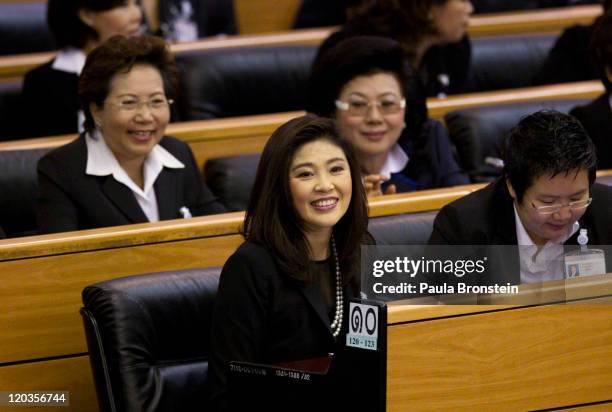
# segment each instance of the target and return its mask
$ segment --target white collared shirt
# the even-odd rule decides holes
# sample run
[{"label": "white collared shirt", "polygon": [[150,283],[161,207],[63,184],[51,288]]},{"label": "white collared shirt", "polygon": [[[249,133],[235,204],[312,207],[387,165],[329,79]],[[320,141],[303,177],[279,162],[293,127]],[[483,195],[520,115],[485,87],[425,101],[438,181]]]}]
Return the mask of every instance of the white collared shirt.
[{"label": "white collared shirt", "polygon": [[390,177],[392,173],[398,173],[404,170],[409,160],[408,156],[397,142],[389,151],[387,158],[380,172],[382,175]]},{"label": "white collared shirt", "polygon": [[[52,64],[52,68],[55,70],[76,74],[78,76],[80,76],[86,61],[86,55],[79,49],[71,47],[67,47],[58,52]],[[83,132],[84,128],[83,126],[85,118],[83,110],[79,110],[77,113],[77,129],[79,133]]]},{"label": "white collared shirt", "polygon": [[519,216],[516,207],[514,203],[514,209],[516,232],[520,258],[520,269],[521,283],[532,283],[560,279],[564,279],[564,249],[563,244],[574,234],[579,230],[580,226],[577,220],[567,234],[557,239],[550,239],[544,246],[540,247],[535,244],[527,232]]},{"label": "white collared shirt", "polygon": [[128,187],[133,192],[138,203],[150,222],[159,221],[159,213],[155,191],[153,187],[156,180],[164,167],[173,168],[185,168],[184,164],[177,159],[165,149],[159,145],[155,145],[153,149],[146,158],[143,167],[144,187],[142,188],[135,184],[120,165],[100,133],[96,131],[92,137],[88,132],[85,136],[87,149],[87,158],[86,175],[105,176],[112,175],[114,179]]}]

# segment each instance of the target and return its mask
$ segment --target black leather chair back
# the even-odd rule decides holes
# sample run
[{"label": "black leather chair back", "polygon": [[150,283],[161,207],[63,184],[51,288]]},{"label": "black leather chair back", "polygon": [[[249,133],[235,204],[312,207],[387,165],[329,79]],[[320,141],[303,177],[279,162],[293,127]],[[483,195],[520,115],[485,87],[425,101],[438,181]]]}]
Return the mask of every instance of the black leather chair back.
[{"label": "black leather chair back", "polygon": [[22,113],[21,94],[22,82],[20,81],[0,83],[0,141],[13,140],[19,139],[23,134],[19,131],[23,125]]},{"label": "black leather chair back", "polygon": [[[305,109],[308,78],[317,47],[316,45],[284,45],[280,46],[250,47],[182,53],[176,57],[182,73],[181,96],[178,103],[181,120],[194,120],[280,112]],[[545,59],[555,39],[555,35],[520,35],[473,38],[471,73],[467,86],[469,91],[484,91],[528,86]]]},{"label": "black leather chair back", "polygon": [[438,211],[428,211],[430,212],[409,213],[371,218],[369,222],[369,230],[378,245],[426,245],[433,229],[433,222]]},{"label": "black leather chair back", "polygon": [[40,149],[5,151],[0,151],[0,212],[0,225],[4,230],[7,237],[34,235],[38,233],[38,228],[36,220],[36,205],[38,193],[37,168],[38,160],[51,149]]},{"label": "black leather chair back", "polygon": [[311,66],[317,49],[317,45],[292,45],[288,46],[248,47],[179,54],[177,62],[181,68],[182,73],[181,108],[183,120],[193,120],[300,110],[305,107],[306,89]]},{"label": "black leather chair back", "polygon": [[476,92],[517,88],[530,86],[533,79],[545,61],[556,39],[556,34],[494,36],[477,38],[472,40],[472,53],[469,72],[465,92]]},{"label": "black leather chair back", "polygon": [[0,55],[20,54],[38,52],[52,50],[56,49],[54,39],[47,25],[46,18],[46,12],[47,6],[46,2],[15,2],[0,4]]},{"label": "black leather chair back", "polygon": [[460,166],[469,173],[472,181],[479,182],[490,181],[501,174],[501,168],[495,165],[501,157],[501,146],[503,136],[525,116],[542,109],[554,109],[566,113],[578,104],[583,104],[586,100],[551,100],[549,101],[538,101],[508,104],[502,104],[458,110],[447,113],[444,118],[451,139],[457,150]]},{"label": "black leather chair back", "polygon": [[126,277],[98,283],[85,288],[82,295],[84,306],[81,310],[83,318],[100,411],[205,411],[208,397],[207,378],[209,351],[209,337],[214,299],[217,291],[220,268],[184,270]]},{"label": "black leather chair back", "polygon": [[261,154],[252,154],[250,155],[244,155],[209,159],[204,166],[204,172],[206,183],[211,190],[228,209],[230,211],[241,211],[246,210],[254,181]]}]

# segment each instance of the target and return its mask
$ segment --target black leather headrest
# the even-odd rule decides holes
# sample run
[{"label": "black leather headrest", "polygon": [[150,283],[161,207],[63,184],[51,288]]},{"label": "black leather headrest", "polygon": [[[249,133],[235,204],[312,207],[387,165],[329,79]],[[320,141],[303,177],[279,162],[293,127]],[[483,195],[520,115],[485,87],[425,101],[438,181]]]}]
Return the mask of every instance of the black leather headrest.
[{"label": "black leather headrest", "polygon": [[[308,79],[317,45],[283,45],[279,46],[233,48],[184,53],[177,56],[177,61],[182,72],[182,86],[179,106],[182,120],[193,120],[270,113],[304,109]],[[496,36],[473,39],[470,74],[466,85],[467,91],[486,91],[529,86],[546,58],[556,38],[556,34]]]},{"label": "black leather headrest", "polygon": [[551,100],[549,101],[537,101],[509,104],[503,104],[458,110],[447,113],[444,118],[452,141],[457,149],[460,164],[470,175],[472,181],[478,182],[491,180],[500,175],[501,169],[495,167],[493,159],[501,159],[501,142],[504,135],[519,122],[522,117],[542,109],[554,109],[566,113],[578,104],[582,104],[586,100]]},{"label": "black leather headrest", "polygon": [[466,92],[472,92],[507,89],[530,86],[534,77],[544,62],[556,39],[556,34],[527,34],[525,35],[497,36],[476,38],[472,40],[472,53],[470,67],[466,84]]},{"label": "black leather headrest", "polygon": [[[118,410],[193,411],[202,409],[208,396],[206,389],[209,348],[209,337],[214,299],[217,291],[220,268],[210,268],[167,272],[121,278],[95,284],[85,288],[82,295],[85,311],[89,312],[98,327],[100,342],[92,342],[93,335],[88,332],[88,343],[90,351],[103,349],[113,399]],[[100,365],[91,364],[95,373],[100,373]],[[97,383],[105,380],[98,375]]]},{"label": "black leather headrest", "polygon": [[23,122],[22,116],[21,93],[22,83],[20,80],[14,82],[0,83],[0,141],[19,139],[23,135],[19,130],[23,127],[22,120]]},{"label": "black leather headrest", "polygon": [[37,168],[38,160],[51,149],[41,149],[6,151],[0,151],[0,211],[0,225],[6,233],[7,237],[23,236],[36,234],[38,230],[36,220],[36,205],[38,193]]},{"label": "black leather headrest", "polygon": [[182,72],[182,93],[183,120],[192,120],[279,112],[304,109],[305,105],[307,83],[317,46],[313,45],[285,45],[264,47],[246,47],[198,52],[184,53],[176,57]]},{"label": "black leather headrest", "polygon": [[0,55],[19,54],[53,50],[56,48],[53,36],[48,28],[46,20],[46,10],[47,6],[46,2],[34,2],[30,3],[17,2],[13,3],[0,4]]},{"label": "black leather headrest", "polygon": [[241,211],[246,210],[254,181],[261,154],[246,155],[209,159],[204,166],[204,172],[207,185],[211,190],[228,209],[230,211]]},{"label": "black leather headrest", "polygon": [[433,228],[433,222],[438,211],[431,211],[429,212],[411,213],[371,218],[368,229],[376,241],[377,245],[426,245]]}]

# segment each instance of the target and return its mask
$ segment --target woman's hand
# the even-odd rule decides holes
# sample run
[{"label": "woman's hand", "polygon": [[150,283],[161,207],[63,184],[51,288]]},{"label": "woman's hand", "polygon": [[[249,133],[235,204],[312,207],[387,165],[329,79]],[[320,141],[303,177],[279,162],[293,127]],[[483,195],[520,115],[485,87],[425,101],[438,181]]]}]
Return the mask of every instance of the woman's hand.
[{"label": "woman's hand", "polygon": [[363,176],[363,181],[367,196],[369,197],[376,196],[381,196],[387,194],[396,194],[396,186],[392,184],[388,186],[384,193],[383,192],[381,187],[382,183],[386,182],[390,178],[383,175],[375,174],[371,174]]}]

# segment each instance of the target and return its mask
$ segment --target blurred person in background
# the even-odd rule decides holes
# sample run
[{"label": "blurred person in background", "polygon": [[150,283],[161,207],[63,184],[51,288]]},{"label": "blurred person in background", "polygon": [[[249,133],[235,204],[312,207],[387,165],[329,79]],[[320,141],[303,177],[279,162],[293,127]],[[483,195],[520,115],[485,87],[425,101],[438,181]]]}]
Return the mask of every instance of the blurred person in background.
[{"label": "blurred person in background", "polygon": [[[596,22],[590,25],[575,25],[565,29],[551,50],[540,70],[533,80],[534,85],[551,84],[591,80],[599,78],[600,70],[599,72],[598,65],[591,52],[589,46],[594,30]],[[604,14],[610,10],[612,4],[612,0],[604,0],[603,3]]]},{"label": "blurred person in background", "polygon": [[380,0],[370,3],[366,3],[358,11],[355,16],[338,31],[332,34],[321,46],[318,53],[319,56],[327,50],[347,38],[362,35],[370,35],[392,38],[400,43],[408,60],[419,76],[426,95],[439,97],[462,92],[467,76],[471,53],[471,46],[467,31],[470,16],[473,11],[473,6],[469,0]]},{"label": "blurred person in background", "polygon": [[609,11],[599,19],[593,32],[591,47],[597,63],[600,77],[605,88],[605,92],[595,100],[586,105],[575,108],[569,113],[578,118],[589,134],[597,149],[598,169],[612,169],[612,97],[612,11]]},{"label": "blurred person in background", "polygon": [[[48,0],[47,19],[49,27],[61,49],[53,60],[28,72],[24,79],[22,95],[23,106],[25,111],[22,128],[24,137],[34,137],[83,132],[83,109],[78,102],[78,79],[84,65],[88,53],[113,35],[136,36],[141,34],[142,12],[137,0]],[[37,117],[35,122],[26,113],[35,113]]]}]

